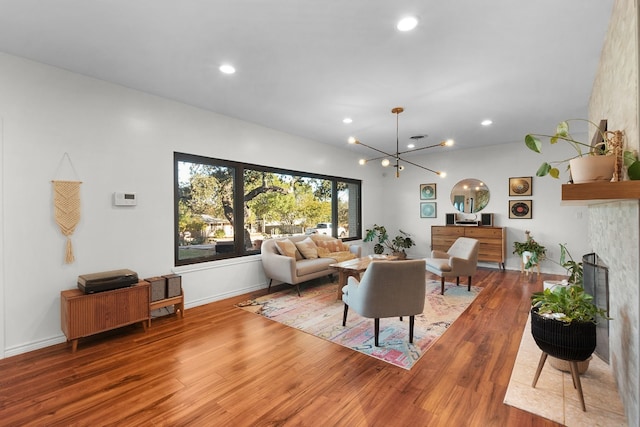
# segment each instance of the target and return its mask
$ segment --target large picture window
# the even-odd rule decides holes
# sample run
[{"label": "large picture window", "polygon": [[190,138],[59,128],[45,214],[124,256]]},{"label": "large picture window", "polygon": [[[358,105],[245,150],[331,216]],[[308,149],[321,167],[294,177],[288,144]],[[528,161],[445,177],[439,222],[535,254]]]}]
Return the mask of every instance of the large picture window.
[{"label": "large picture window", "polygon": [[262,240],[285,236],[317,233],[331,235],[345,240],[361,238],[361,181],[295,171],[284,170],[181,153],[174,153],[175,209],[175,265],[182,265],[260,253]]}]

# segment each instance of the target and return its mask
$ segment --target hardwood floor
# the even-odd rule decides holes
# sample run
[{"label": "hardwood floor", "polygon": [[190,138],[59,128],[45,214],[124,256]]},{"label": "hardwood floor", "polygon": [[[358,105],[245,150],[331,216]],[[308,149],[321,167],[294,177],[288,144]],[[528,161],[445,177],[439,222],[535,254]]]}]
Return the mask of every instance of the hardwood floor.
[{"label": "hardwood floor", "polygon": [[531,292],[542,289],[542,281],[557,276],[522,275],[518,272],[480,269],[474,278],[474,284],[485,288],[469,308],[449,329],[409,372],[234,307],[234,304],[265,292],[240,296],[187,310],[183,320],[170,316],[153,320],[152,327],[145,333],[139,325],[81,340],[77,352],[72,354],[69,345],[63,344],[0,360],[0,425],[90,426],[107,425],[272,426],[556,426],[560,425],[502,403],[527,317]]}]

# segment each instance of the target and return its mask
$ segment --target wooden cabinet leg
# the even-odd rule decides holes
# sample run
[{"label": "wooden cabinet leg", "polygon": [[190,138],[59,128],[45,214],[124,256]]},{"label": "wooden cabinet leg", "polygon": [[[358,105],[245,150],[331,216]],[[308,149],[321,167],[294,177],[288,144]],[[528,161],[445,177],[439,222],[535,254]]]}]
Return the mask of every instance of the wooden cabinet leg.
[{"label": "wooden cabinet leg", "polygon": [[71,339],[72,347],[72,353],[75,353],[77,349],[78,343],[78,339],[73,339],[72,341]]}]

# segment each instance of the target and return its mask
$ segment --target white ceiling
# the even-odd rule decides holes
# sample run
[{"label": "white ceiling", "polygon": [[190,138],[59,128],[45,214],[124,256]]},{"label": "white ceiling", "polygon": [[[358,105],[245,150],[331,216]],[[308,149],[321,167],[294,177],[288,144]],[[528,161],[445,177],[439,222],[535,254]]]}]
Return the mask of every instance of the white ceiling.
[{"label": "white ceiling", "polygon": [[[551,132],[559,120],[586,116],[589,97],[614,0],[342,0],[0,0],[0,51],[13,54],[329,144],[361,151],[363,147],[347,146],[346,139],[353,134],[366,144],[395,153],[396,129],[391,107],[404,106],[405,112],[399,116],[399,136],[401,152],[411,135],[428,134],[422,145],[454,137],[457,149],[521,141],[526,132]],[[395,29],[396,20],[412,13],[420,22],[414,31],[402,34]],[[232,63],[238,71],[232,76],[220,74],[218,66],[226,62]],[[495,121],[491,128],[479,126],[485,117]],[[351,125],[342,124],[344,116],[354,119]]]}]

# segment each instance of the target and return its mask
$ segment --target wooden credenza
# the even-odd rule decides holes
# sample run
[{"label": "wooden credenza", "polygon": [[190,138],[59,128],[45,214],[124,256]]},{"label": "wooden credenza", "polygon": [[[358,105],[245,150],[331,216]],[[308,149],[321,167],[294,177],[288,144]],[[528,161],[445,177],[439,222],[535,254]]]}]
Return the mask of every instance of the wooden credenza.
[{"label": "wooden credenza", "polygon": [[131,324],[141,322],[145,331],[150,318],[150,291],[149,282],[141,281],[137,284],[129,287],[108,291],[90,294],[86,294],[79,289],[66,290],[61,292],[61,327],[68,341],[72,341],[72,351],[76,352],[78,339]]},{"label": "wooden credenza", "polygon": [[488,262],[497,262],[501,269],[505,270],[506,254],[506,228],[502,227],[474,226],[463,226],[450,225],[446,226],[431,226],[431,246],[432,250],[447,251],[458,237],[467,237],[476,239],[480,241],[479,256],[479,261]]}]

